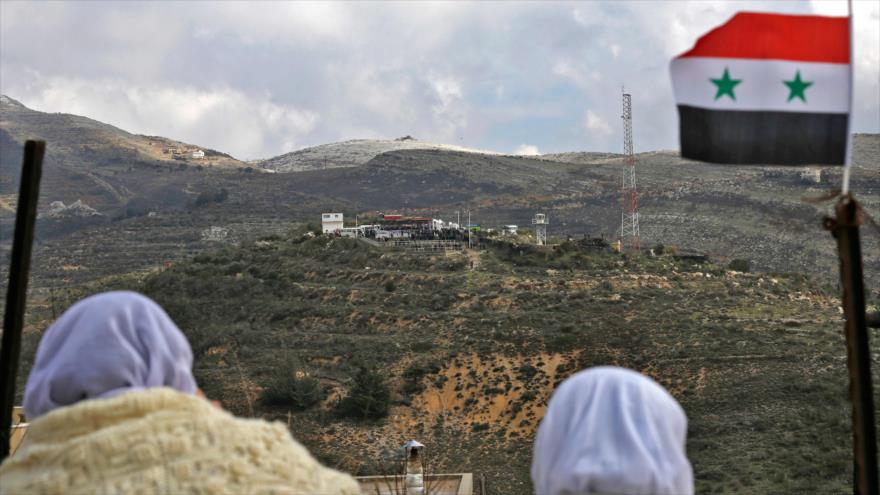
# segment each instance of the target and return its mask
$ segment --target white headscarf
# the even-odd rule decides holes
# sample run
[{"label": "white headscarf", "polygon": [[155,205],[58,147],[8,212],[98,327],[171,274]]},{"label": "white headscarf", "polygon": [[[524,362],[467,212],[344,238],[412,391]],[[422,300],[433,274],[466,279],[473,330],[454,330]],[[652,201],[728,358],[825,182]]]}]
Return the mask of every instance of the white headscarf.
[{"label": "white headscarf", "polygon": [[144,296],[133,292],[108,292],[83,299],[72,306],[53,324],[47,329],[39,344],[34,365],[29,376],[24,395],[24,406],[27,416],[32,419],[58,408],[88,399],[113,397],[122,393],[154,387],[168,387],[193,395],[197,388],[192,372],[192,351],[185,337],[164,311],[156,303]]},{"label": "white headscarf", "polygon": [[553,395],[536,436],[531,473],[536,495],[624,494],[690,494],[694,493],[692,468],[685,454],[687,419],[683,410],[674,398],[661,386],[649,378],[631,370],[613,367],[595,367],[575,374],[560,385]]}]

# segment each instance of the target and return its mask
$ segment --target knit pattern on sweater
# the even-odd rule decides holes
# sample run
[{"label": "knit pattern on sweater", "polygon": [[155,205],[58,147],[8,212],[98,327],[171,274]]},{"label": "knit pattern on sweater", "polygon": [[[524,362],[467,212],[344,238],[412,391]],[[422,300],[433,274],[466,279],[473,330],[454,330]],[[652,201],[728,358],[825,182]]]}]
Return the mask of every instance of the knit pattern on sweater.
[{"label": "knit pattern on sweater", "polygon": [[0,494],[75,493],[104,494],[177,493],[232,494],[267,493],[313,495],[360,494],[357,482],[349,476],[320,465],[301,444],[295,442],[283,424],[238,418],[213,406],[206,400],[165,388],[155,388],[144,391],[128,393],[109,399],[88,400],[50,412],[31,423],[25,442],[15,455],[0,466]]}]

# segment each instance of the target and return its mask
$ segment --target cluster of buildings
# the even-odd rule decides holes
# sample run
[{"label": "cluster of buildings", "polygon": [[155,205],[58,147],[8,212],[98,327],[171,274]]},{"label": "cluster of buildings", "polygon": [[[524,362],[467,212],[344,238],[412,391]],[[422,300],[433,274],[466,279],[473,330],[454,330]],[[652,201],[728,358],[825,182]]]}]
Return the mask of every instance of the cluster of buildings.
[{"label": "cluster of buildings", "polygon": [[[322,213],[322,233],[354,238],[361,237],[379,241],[396,240],[465,240],[470,232],[480,232],[481,226],[473,224],[463,225],[456,222],[447,222],[441,219],[395,214],[379,214],[361,224],[356,219],[355,226],[345,227],[343,213]],[[538,245],[544,245],[547,241],[547,226],[549,222],[545,214],[537,214],[532,222]],[[519,232],[518,225],[503,225],[500,230],[501,236],[516,236]],[[492,228],[485,231],[492,232]]]},{"label": "cluster of buildings", "polygon": [[459,224],[427,217],[407,216],[396,214],[381,214],[377,217],[363,224],[356,223],[354,227],[345,227],[343,213],[323,213],[322,218],[322,233],[327,234],[334,234],[346,237],[363,237],[378,240],[404,239],[413,240],[430,240],[459,238],[462,228]]}]

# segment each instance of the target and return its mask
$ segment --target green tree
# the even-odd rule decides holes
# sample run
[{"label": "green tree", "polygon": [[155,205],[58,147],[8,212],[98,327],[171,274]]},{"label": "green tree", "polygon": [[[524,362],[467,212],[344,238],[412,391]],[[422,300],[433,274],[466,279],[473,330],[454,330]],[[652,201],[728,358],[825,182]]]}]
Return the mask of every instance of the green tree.
[{"label": "green tree", "polygon": [[365,367],[361,367],[354,379],[354,384],[347,397],[341,400],[338,406],[338,411],[341,416],[365,419],[376,419],[388,416],[391,400],[391,392],[383,376],[376,372]]},{"label": "green tree", "polygon": [[321,401],[325,395],[317,379],[308,375],[298,368],[294,362],[288,361],[278,367],[267,382],[261,397],[263,402],[268,405],[291,407],[296,410],[306,410]]}]

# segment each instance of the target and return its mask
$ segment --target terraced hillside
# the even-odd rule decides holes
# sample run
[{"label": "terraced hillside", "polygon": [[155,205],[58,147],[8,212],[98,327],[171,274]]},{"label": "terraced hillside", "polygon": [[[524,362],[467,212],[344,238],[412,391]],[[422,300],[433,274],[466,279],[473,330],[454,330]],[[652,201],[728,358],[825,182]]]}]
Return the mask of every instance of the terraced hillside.
[{"label": "terraced hillside", "polygon": [[[302,228],[235,247],[224,247],[146,276],[113,278],[56,302],[57,309],[86,292],[126,287],[145,292],[163,305],[189,336],[195,352],[197,378],[210,395],[238,414],[280,419],[327,463],[355,473],[379,473],[390,451],[412,437],[428,444],[432,467],[438,471],[485,473],[490,493],[531,494],[528,472],[532,436],[555,384],[582,367],[611,363],[636,369],[656,378],[681,402],[690,418],[688,452],[694,465],[698,492],[839,492],[849,490],[851,475],[845,359],[838,302],[802,276],[772,276],[730,272],[714,265],[691,265],[666,255],[655,258],[581,252],[574,243],[543,251],[498,248],[461,255],[422,257],[376,250],[352,240],[308,237]],[[39,333],[48,323],[51,301],[35,299],[29,318],[25,359],[29,360]],[[372,419],[353,419],[346,396],[367,397]],[[875,370],[880,370],[877,333],[873,334]],[[382,402],[391,407],[383,417]]]}]

